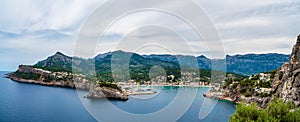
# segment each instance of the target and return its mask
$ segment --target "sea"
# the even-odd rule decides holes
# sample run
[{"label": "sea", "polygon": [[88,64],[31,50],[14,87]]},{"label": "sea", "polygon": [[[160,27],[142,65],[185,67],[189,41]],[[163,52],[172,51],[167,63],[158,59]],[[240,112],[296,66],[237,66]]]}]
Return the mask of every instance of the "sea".
[{"label": "sea", "polygon": [[39,85],[15,82],[9,79],[5,78],[5,74],[10,72],[1,71],[0,76],[0,122],[33,122],[37,121],[54,122],[77,122],[114,121],[130,122],[137,121],[143,122],[154,121],[161,121],[196,122],[200,121],[207,122],[221,122],[228,121],[230,117],[235,111],[235,104],[231,102],[211,99],[203,97],[203,93],[209,91],[210,87],[186,87],[164,86],[157,86],[147,87],[147,89],[151,89],[157,91],[157,94],[147,95],[142,95],[130,96],[128,101],[122,101],[102,99],[88,99],[84,97],[88,92],[73,89],[56,87],[43,86]]}]

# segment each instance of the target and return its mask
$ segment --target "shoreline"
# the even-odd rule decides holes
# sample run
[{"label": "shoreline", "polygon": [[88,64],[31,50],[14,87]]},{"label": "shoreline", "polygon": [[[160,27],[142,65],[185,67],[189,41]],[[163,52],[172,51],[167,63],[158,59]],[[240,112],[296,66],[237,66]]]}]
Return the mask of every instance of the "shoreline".
[{"label": "shoreline", "polygon": [[224,94],[220,92],[215,92],[209,91],[203,94],[203,96],[207,98],[218,100],[222,100],[231,102],[236,103],[238,103],[236,101],[229,97],[222,96],[224,95]]},{"label": "shoreline", "polygon": [[[58,84],[54,82],[50,82],[48,83],[41,81],[25,79],[14,77],[9,76],[9,74],[6,74],[2,77],[4,78],[11,79],[13,81],[26,84],[30,84],[43,86],[54,87],[64,88],[75,89],[86,91],[88,91],[88,89],[77,88],[76,86],[71,86]],[[207,88],[211,88],[214,86],[206,85],[201,86],[189,85],[134,85],[134,87],[162,87],[167,86],[184,87],[191,87],[200,88],[204,87]]]},{"label": "shoreline", "polygon": [[129,97],[130,96],[141,95],[146,95],[155,94],[158,92],[154,91],[150,91],[146,92],[129,92],[127,93]]},{"label": "shoreline", "polygon": [[222,92],[214,91],[210,91],[203,94],[203,96],[207,98],[219,100],[222,100],[232,102],[236,104],[241,103],[239,102],[244,102],[246,104],[253,103],[253,102],[257,103],[260,108],[265,108],[267,104],[272,98],[270,97],[262,97],[264,98],[252,96],[250,97],[246,97],[242,95],[235,96],[231,96],[231,97],[227,94]]},{"label": "shoreline", "polygon": [[13,77],[11,77],[7,75],[8,76],[4,76],[4,77],[16,82],[21,83],[28,84],[37,85],[49,87],[65,88],[69,89],[73,89],[85,91],[88,91],[88,89],[80,88],[78,88],[74,86],[70,86],[58,84],[52,83],[54,82],[47,83],[40,81],[32,80],[24,79]]},{"label": "shoreline", "polygon": [[[32,80],[19,78],[17,77],[7,75],[5,76],[4,74],[4,78],[10,79],[12,81],[23,84],[39,85],[40,86],[53,87],[70,89],[84,91],[90,92],[85,96],[83,96],[84,98],[91,99],[101,99],[105,98],[111,100],[117,100],[124,101],[128,100],[128,95],[124,94],[119,94],[115,91],[110,88],[102,88],[98,89],[97,87],[97,90],[102,91],[99,93],[95,94],[91,94],[91,88],[86,86],[82,86],[82,83],[80,87],[75,87],[79,85],[78,84],[66,83],[68,84],[63,84],[59,82],[54,82],[52,81],[48,83],[46,83],[42,81]],[[92,90],[95,90],[96,88],[92,88]]]},{"label": "shoreline", "polygon": [[[71,89],[85,91],[89,91],[89,89],[86,89],[78,88],[74,86],[69,86],[58,84],[52,83],[45,83],[41,81],[31,80],[23,79],[14,77],[10,77],[9,74],[6,74],[2,77],[7,78],[15,82],[26,84],[38,85],[40,86],[53,87]],[[238,102],[236,102],[232,99],[228,97],[226,97],[215,95],[220,93],[208,91],[210,92],[203,93],[203,96],[207,98],[218,100],[222,100],[234,103],[236,104]],[[203,86],[187,85],[134,85],[134,87],[162,87],[166,86],[179,87],[185,87],[202,88],[211,88],[214,86],[207,85]],[[155,94],[158,92],[154,91],[150,91],[146,92],[136,92],[130,93],[132,92],[127,92],[128,97],[129,96],[142,95],[148,95]],[[116,98],[107,98],[113,100],[119,100]],[[86,96],[83,98],[94,98],[92,97],[86,97]]]},{"label": "shoreline", "polygon": [[[86,87],[75,87],[78,85],[74,84],[61,84],[60,82],[56,82],[50,81],[52,82],[46,82],[34,80],[24,79],[8,75],[10,74],[8,73],[3,76],[3,77],[19,83],[30,84],[34,85],[38,85],[42,86],[51,87],[64,88],[78,90],[84,91],[88,91],[90,90]],[[191,85],[134,85],[134,87],[162,87],[166,86],[179,87],[186,87],[203,88],[210,88],[214,86],[206,85],[201,86]],[[127,96],[144,95],[148,95],[155,94],[157,93],[156,91],[140,92],[136,92],[138,91],[133,92],[127,91]],[[206,93],[204,93],[203,95],[204,97]],[[222,100],[226,100],[228,101],[230,100],[224,99]],[[85,97],[85,98],[89,98],[88,97]],[[89,97],[90,98],[92,98],[93,97]],[[110,98],[113,99],[115,98]],[[223,99],[218,99],[221,100]]]},{"label": "shoreline", "polygon": [[167,86],[171,86],[184,87],[204,87],[208,88],[206,87],[211,88],[214,86],[206,85],[201,86],[197,85],[199,86],[191,85],[133,85],[139,87],[139,86],[144,87],[151,86],[149,87],[155,86],[162,87]]}]

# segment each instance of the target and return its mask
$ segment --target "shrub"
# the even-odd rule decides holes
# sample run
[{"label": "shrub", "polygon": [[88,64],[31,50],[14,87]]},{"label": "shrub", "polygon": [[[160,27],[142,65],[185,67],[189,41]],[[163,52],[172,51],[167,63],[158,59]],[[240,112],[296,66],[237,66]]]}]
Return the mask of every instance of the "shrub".
[{"label": "shrub", "polygon": [[[269,122],[299,122],[300,120],[300,111],[299,107],[298,110],[291,102],[287,103],[284,103],[282,99],[280,99],[276,98],[268,104],[267,108],[265,109],[258,108],[257,104],[256,103],[252,103],[248,105],[246,105],[243,103],[239,103],[235,112],[230,118],[230,122],[251,122],[255,121],[264,122],[264,121]],[[296,111],[291,111],[289,110],[293,109]]]},{"label": "shrub", "polygon": [[100,82],[98,83],[100,87],[108,87],[116,89],[120,89],[119,90],[121,89],[115,84],[113,84],[109,82]]},{"label": "shrub", "polygon": [[19,78],[26,79],[34,80],[38,80],[39,79],[41,75],[32,73],[18,72],[18,71],[13,74],[13,75]]}]

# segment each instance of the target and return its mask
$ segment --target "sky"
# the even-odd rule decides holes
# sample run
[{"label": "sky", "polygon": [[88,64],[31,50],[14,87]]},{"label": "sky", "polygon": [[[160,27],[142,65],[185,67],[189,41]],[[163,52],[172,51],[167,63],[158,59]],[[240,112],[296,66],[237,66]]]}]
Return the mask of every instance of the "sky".
[{"label": "sky", "polygon": [[[88,46],[89,36],[99,36],[93,28],[87,28],[84,34],[80,32],[85,23],[93,13],[96,10],[100,7],[105,16],[115,12],[120,8],[125,8],[120,4],[111,4],[104,6],[108,1],[100,0],[44,0],[40,1],[32,0],[2,0],[0,6],[0,54],[1,58],[0,63],[0,71],[10,71],[15,70],[19,64],[33,64],[59,51],[71,56],[75,55],[74,50],[79,34],[83,34],[87,44],[79,45],[84,47]],[[242,1],[238,0],[194,0],[193,3],[203,10],[209,18],[218,32],[221,41],[224,48],[224,53],[229,55],[255,53],[259,54],[266,53],[276,53],[289,54],[296,41],[297,34],[300,34],[299,22],[300,18],[300,0],[246,0]],[[193,40],[188,43],[194,51],[193,53],[187,51],[178,45],[184,42],[182,38],[166,28],[157,26],[138,28],[133,29],[134,27],[151,23],[158,23],[171,25],[179,31],[188,35],[192,33],[190,28],[173,18],[163,14],[150,11],[151,12],[137,13],[122,18],[113,26],[107,30],[107,34],[103,37],[103,41],[98,46],[94,54],[116,50],[116,39],[122,39],[126,42],[133,44],[141,40],[148,40],[144,42],[164,42],[169,43],[178,54],[197,55],[204,55],[209,57],[209,53],[204,44],[192,36],[187,40]],[[191,13],[189,8],[190,4],[179,4],[175,2],[160,2],[162,3],[152,4],[151,8],[166,6],[170,8],[181,8],[187,13]],[[146,46],[142,49],[135,49],[136,52],[146,53],[166,53],[168,48],[158,48],[154,45]],[[106,30],[107,26],[100,23],[114,19],[109,16],[102,17],[98,19],[94,20],[99,25],[97,29]],[[140,6],[142,3],[129,3],[125,6],[130,7]],[[120,49],[131,47],[125,42]],[[79,57],[90,57],[92,56],[83,54]],[[216,48],[209,48],[210,51],[219,50]],[[203,22],[199,19],[199,23]],[[149,51],[150,47],[152,51]]]}]

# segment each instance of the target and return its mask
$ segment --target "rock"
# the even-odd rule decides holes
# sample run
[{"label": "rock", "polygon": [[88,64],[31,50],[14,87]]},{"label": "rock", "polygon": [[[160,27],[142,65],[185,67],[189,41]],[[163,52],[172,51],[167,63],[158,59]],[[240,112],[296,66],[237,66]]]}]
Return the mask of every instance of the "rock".
[{"label": "rock", "polygon": [[121,90],[120,89],[116,89],[107,87],[100,87],[96,85],[92,85],[90,88],[89,95],[88,93],[87,98],[94,99],[99,99],[104,98],[118,100],[124,100],[124,101],[128,100],[128,95]]},{"label": "rock", "polygon": [[[229,90],[229,92],[222,94],[222,95],[211,92],[208,93],[204,95],[205,97],[221,99],[219,98],[225,98],[223,97],[228,96],[235,102],[245,101],[243,102],[248,103],[256,102],[260,108],[265,108],[269,102],[273,99],[277,97],[281,98],[286,102],[290,101],[294,103],[296,106],[300,106],[300,34],[297,39],[297,41],[293,48],[293,50],[290,56],[289,62],[284,63],[278,70],[275,75],[272,83],[272,87],[271,91],[272,95],[271,97],[265,97],[261,98],[253,96],[253,95],[250,97],[246,97],[239,94],[237,90]],[[241,89],[238,85],[236,89]]]},{"label": "rock", "polygon": [[278,97],[283,99],[286,102],[290,101],[294,103],[295,105],[299,106],[300,96],[300,51],[300,34],[297,39],[297,43],[294,45],[293,50],[291,54],[289,62],[285,63],[278,71],[275,76],[275,79],[272,85],[273,87],[273,89],[274,97],[278,96]]}]

